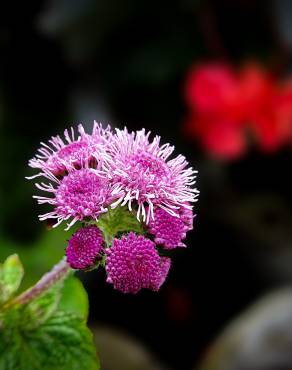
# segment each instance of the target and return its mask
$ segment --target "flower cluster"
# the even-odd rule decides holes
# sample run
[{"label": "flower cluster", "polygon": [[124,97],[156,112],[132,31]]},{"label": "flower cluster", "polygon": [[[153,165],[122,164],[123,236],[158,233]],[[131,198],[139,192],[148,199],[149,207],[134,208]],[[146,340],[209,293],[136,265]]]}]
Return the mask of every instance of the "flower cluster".
[{"label": "flower cluster", "polygon": [[60,136],[52,137],[48,144],[42,143],[37,155],[28,162],[30,166],[40,171],[30,178],[44,177],[44,181],[35,183],[38,189],[47,192],[49,196],[41,195],[34,196],[40,204],[49,204],[53,209],[39,216],[40,220],[55,220],[53,228],[65,221],[68,229],[74,224],[81,223],[81,227],[73,234],[66,249],[67,261],[73,269],[91,269],[99,265],[104,266],[107,273],[107,281],[117,289],[125,293],[135,293],[144,288],[158,290],[165,280],[170,266],[170,258],[160,255],[159,250],[166,250],[186,246],[183,242],[187,232],[193,228],[193,202],[197,201],[198,190],[194,188],[196,171],[189,167],[185,158],[181,155],[173,157],[174,147],[167,144],[160,145],[160,137],[156,136],[151,141],[150,134],[143,129],[136,132],[130,132],[126,129],[113,132],[109,126],[105,128],[95,122],[91,134],[86,133],[83,127],[79,125],[76,137],[73,129],[64,133],[65,141]]},{"label": "flower cluster", "polygon": [[155,243],[141,235],[130,232],[127,236],[123,235],[121,239],[114,239],[112,247],[106,250],[107,258],[106,270],[108,275],[107,280],[108,282],[113,284],[115,288],[125,293],[136,293],[142,288],[146,288],[154,290],[159,290],[160,287],[165,280],[170,266],[170,258],[166,257],[160,257],[155,247]]},{"label": "flower cluster", "polygon": [[189,114],[185,124],[185,128],[188,135],[195,137],[207,151],[217,157],[231,159],[243,156],[248,146],[248,139],[251,138],[263,152],[268,152],[276,150],[289,142],[292,137],[292,81],[280,83],[270,74],[260,66],[254,63],[248,63],[237,71],[227,64],[217,63],[210,63],[192,68],[187,78],[185,91],[185,95],[189,110]]}]

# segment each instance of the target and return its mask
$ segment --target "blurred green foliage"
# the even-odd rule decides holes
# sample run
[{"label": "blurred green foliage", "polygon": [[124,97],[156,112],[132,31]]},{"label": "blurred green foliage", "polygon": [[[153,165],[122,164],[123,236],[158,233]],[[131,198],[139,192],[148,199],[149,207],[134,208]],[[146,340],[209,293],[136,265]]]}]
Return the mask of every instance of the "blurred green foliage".
[{"label": "blurred green foliage", "polygon": [[59,276],[57,281],[52,280],[52,275],[46,275],[51,278],[36,288],[30,289],[22,295],[15,297],[23,276],[23,268],[18,256],[14,254],[6,259],[0,268],[0,370],[36,370],[41,368],[45,370],[99,370],[99,365],[92,335],[87,326],[88,307],[87,302],[87,296],[80,282],[73,277],[70,270],[62,259],[58,267],[62,269],[63,273],[58,270]]},{"label": "blurred green foliage", "polygon": [[4,260],[9,255],[16,252],[19,256],[24,266],[26,272],[21,289],[24,289],[36,282],[46,271],[50,270],[53,265],[63,257],[66,245],[66,240],[69,239],[72,232],[66,232],[61,229],[63,228],[58,228],[43,232],[37,241],[30,244],[22,243],[5,239],[0,239],[0,260]]},{"label": "blurred green foliage", "polygon": [[[0,260],[4,260],[5,258],[13,253],[17,253],[24,266],[26,272],[23,279],[20,289],[22,291],[33,285],[38,279],[63,257],[67,239],[68,239],[73,231],[69,232],[65,232],[60,228],[47,231],[43,233],[38,241],[30,245],[24,245],[16,242],[0,240]],[[78,278],[72,276],[65,281],[63,291],[60,307],[66,310],[72,310],[88,317],[88,302],[87,295],[82,284]]]}]

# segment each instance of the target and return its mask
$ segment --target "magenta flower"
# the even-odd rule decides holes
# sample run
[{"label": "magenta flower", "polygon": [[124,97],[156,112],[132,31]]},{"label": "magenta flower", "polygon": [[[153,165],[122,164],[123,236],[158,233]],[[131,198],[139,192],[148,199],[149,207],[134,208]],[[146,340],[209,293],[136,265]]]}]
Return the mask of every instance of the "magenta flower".
[{"label": "magenta flower", "polygon": [[46,177],[57,183],[55,189],[51,183],[48,185],[44,183],[36,184],[39,189],[53,194],[53,197],[35,196],[39,204],[47,203],[55,206],[54,210],[43,215],[39,216],[40,220],[55,218],[57,222],[54,227],[58,226],[62,221],[72,219],[68,225],[67,229],[71,227],[75,222],[84,220],[86,218],[91,218],[97,220],[99,215],[107,211],[107,206],[115,199],[111,196],[110,189],[110,185],[106,175],[104,172],[89,168],[84,168],[79,170],[73,170],[60,180],[50,173],[45,173]]},{"label": "magenta flower", "polygon": [[[73,128],[70,135],[66,129],[64,141],[58,136],[52,138],[48,145],[43,143],[36,156],[29,163],[31,167],[38,168],[40,172],[31,178],[42,176],[47,180],[36,184],[36,188],[51,194],[46,196],[39,195],[35,196],[39,204],[50,204],[54,209],[38,217],[42,220],[55,219],[54,228],[66,220],[68,229],[74,224],[80,221],[86,225],[78,230],[70,239],[66,251],[67,261],[73,269],[86,269],[94,266],[102,258],[101,266],[105,267],[108,281],[117,289],[125,293],[136,293],[143,288],[157,291],[166,279],[171,263],[170,258],[160,256],[156,248],[157,244],[168,250],[178,247],[185,247],[184,241],[187,232],[193,228],[193,205],[199,193],[194,187],[196,174],[182,155],[173,156],[174,148],[168,144],[160,145],[160,136],[155,136],[153,140],[149,140],[150,132],[146,133],[144,129],[134,132],[116,129],[116,134],[112,133],[110,127],[103,129],[101,125],[95,123],[91,134],[87,134],[80,124],[78,128],[78,137],[75,138]],[[148,237],[143,236],[145,231]],[[103,247],[106,242],[107,249]],[[125,233],[120,237],[121,232]]]},{"label": "magenta flower", "polygon": [[112,205],[112,209],[119,204],[123,205],[128,204],[129,210],[132,211],[132,205],[137,203],[137,217],[139,221],[141,215],[144,222],[149,223],[149,220],[154,218],[154,207],[160,207],[173,216],[177,216],[181,207],[188,203],[196,201],[199,192],[193,187],[196,171],[188,167],[188,163],[182,155],[169,159],[175,149],[168,144],[160,145],[160,137],[156,136],[151,142],[149,139],[150,132],[146,133],[144,129],[140,131],[129,133],[126,128],[123,130],[116,129],[116,134],[113,139],[111,150],[114,161],[111,162],[110,170],[112,178],[112,195],[120,194],[117,201]]},{"label": "magenta flower", "polygon": [[90,267],[94,266],[98,258],[101,257],[100,253],[103,249],[103,239],[101,231],[95,226],[88,226],[80,229],[73,234],[68,243],[68,246],[66,250],[67,260],[68,264],[74,269],[86,269]]},{"label": "magenta flower", "polygon": [[195,214],[194,216],[192,209],[184,207],[183,206],[180,210],[180,218],[184,223],[186,227],[186,231],[194,230],[193,229],[193,221],[196,216]]},{"label": "magenta flower", "polygon": [[170,267],[170,259],[166,257],[160,257],[153,242],[141,235],[131,232],[127,235],[123,235],[120,239],[114,239],[112,247],[105,251],[107,255],[106,262],[107,282],[112,283],[115,289],[122,291],[124,293],[136,293],[143,288],[145,288],[157,291],[161,286],[165,280]]},{"label": "magenta flower", "polygon": [[94,122],[93,130],[91,135],[86,134],[82,125],[77,126],[79,135],[75,138],[75,134],[73,128],[71,128],[71,133],[66,129],[64,133],[65,141],[59,136],[53,137],[49,140],[49,144],[41,142],[41,147],[35,157],[29,161],[29,166],[33,168],[39,168],[42,172],[34,177],[43,175],[43,172],[50,172],[56,176],[62,175],[64,172],[73,168],[79,168],[91,161],[94,161],[95,167],[100,168],[104,161],[109,160],[110,158],[105,149],[106,145],[110,142],[110,138],[112,134],[109,126],[105,129],[98,123]]},{"label": "magenta flower", "polygon": [[[159,208],[154,211],[154,219],[149,221],[149,232],[155,236],[154,240],[156,244],[164,246],[165,249],[172,249],[178,247],[186,247],[186,245],[181,241],[186,238],[186,233],[189,229],[189,219],[185,217],[173,216],[168,213],[164,210]],[[184,218],[186,219],[187,223],[184,222]]]}]

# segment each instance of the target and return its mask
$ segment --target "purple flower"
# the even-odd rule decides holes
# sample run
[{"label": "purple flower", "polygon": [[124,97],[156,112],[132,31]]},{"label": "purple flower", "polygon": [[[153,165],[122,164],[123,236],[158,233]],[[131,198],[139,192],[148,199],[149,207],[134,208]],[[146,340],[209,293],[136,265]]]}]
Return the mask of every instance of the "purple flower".
[{"label": "purple flower", "polygon": [[195,214],[194,216],[192,209],[188,208],[185,208],[189,205],[186,205],[186,207],[183,207],[180,210],[180,217],[181,219],[184,223],[186,227],[186,231],[194,230],[193,229],[193,221],[196,216]]},{"label": "purple flower", "polygon": [[117,289],[125,293],[137,293],[140,289],[145,288],[157,291],[166,279],[170,266],[170,259],[166,257],[160,257],[153,242],[141,235],[131,232],[127,235],[123,235],[120,239],[114,239],[112,247],[105,251],[107,255],[106,262],[107,282],[112,283],[115,289]]},{"label": "purple flower", "polygon": [[107,211],[107,207],[113,200],[110,191],[110,187],[108,179],[104,172],[89,168],[84,168],[79,170],[73,170],[60,180],[50,173],[45,173],[46,177],[57,183],[56,189],[51,183],[49,185],[44,183],[36,184],[37,188],[52,193],[55,197],[34,196],[40,204],[48,203],[54,206],[54,210],[38,217],[42,220],[53,218],[58,219],[54,227],[58,226],[64,220],[72,219],[67,228],[69,228],[77,221],[88,217],[96,220],[100,214]]},{"label": "purple flower", "polygon": [[[166,279],[171,263],[170,258],[160,256],[156,247],[159,245],[166,249],[185,247],[184,240],[187,232],[193,228],[193,202],[197,201],[198,191],[194,186],[196,174],[182,155],[173,156],[174,147],[167,144],[161,145],[159,136],[149,139],[151,133],[144,130],[129,133],[126,128],[113,134],[109,126],[105,129],[95,122],[91,135],[86,133],[82,125],[78,125],[78,132],[76,138],[73,129],[64,131],[64,141],[60,136],[52,137],[48,144],[42,143],[37,155],[28,164],[41,172],[30,178],[45,177],[44,182],[36,183],[37,188],[50,194],[43,196],[39,195],[35,196],[39,204],[50,204],[54,209],[40,216],[40,220],[54,219],[54,228],[64,221],[67,221],[67,229],[80,220],[86,225],[73,234],[66,249],[67,261],[73,269],[85,269],[93,267],[101,257],[107,273],[107,282],[113,284],[114,288],[126,293],[136,293],[143,288],[158,291]],[[93,221],[98,222],[99,228],[92,225]],[[148,233],[149,239],[142,235],[144,231]],[[115,211],[109,210],[124,206]],[[125,233],[119,238],[121,232]]]},{"label": "purple flower", "polygon": [[100,253],[103,249],[103,239],[101,231],[95,226],[88,226],[83,228],[82,228],[75,232],[70,239],[66,250],[67,260],[68,264],[74,269],[85,269],[94,266],[98,257],[100,257]]},{"label": "purple flower", "polygon": [[164,210],[160,208],[157,208],[154,213],[154,220],[150,220],[149,225],[149,232],[155,236],[154,240],[156,244],[163,245],[165,249],[172,249],[178,247],[186,247],[186,245],[181,241],[186,238],[186,232],[189,230],[190,226],[189,212],[192,211],[187,210],[188,213],[183,213],[183,218],[181,215],[177,216],[173,216],[168,213]]},{"label": "purple flower", "polygon": [[106,146],[110,142],[110,138],[112,134],[109,126],[105,129],[98,123],[94,122],[93,130],[91,135],[86,134],[82,125],[77,126],[79,135],[75,138],[75,134],[72,127],[70,133],[67,129],[64,132],[65,141],[59,136],[53,137],[50,139],[48,144],[42,142],[35,157],[29,161],[29,166],[33,168],[38,168],[42,172],[32,177],[43,175],[43,172],[50,172],[56,176],[63,175],[65,171],[75,168],[79,168],[91,161],[94,161],[95,167],[100,168],[104,161],[109,160],[110,156],[106,152]]},{"label": "purple flower", "polygon": [[169,159],[175,149],[168,144],[160,145],[160,137],[156,136],[151,142],[149,139],[150,132],[146,133],[144,129],[140,131],[129,133],[126,128],[122,131],[117,129],[112,141],[110,148],[111,154],[114,159],[110,164],[110,171],[112,178],[112,195],[120,194],[118,200],[112,205],[112,209],[119,204],[123,205],[127,204],[131,212],[133,203],[137,203],[137,217],[140,221],[141,214],[144,222],[149,223],[149,220],[154,218],[154,207],[159,207],[174,216],[177,216],[179,209],[187,203],[196,201],[199,192],[193,187],[196,172],[192,168],[188,167],[188,163],[182,155]]}]

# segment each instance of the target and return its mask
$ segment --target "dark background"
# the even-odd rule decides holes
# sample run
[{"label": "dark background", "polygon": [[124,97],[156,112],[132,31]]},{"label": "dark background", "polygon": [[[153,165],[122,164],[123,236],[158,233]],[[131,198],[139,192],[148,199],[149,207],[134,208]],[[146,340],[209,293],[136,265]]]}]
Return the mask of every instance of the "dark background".
[{"label": "dark background", "polygon": [[[260,61],[283,76],[289,75],[291,64],[292,28],[292,5],[287,1],[202,1],[188,0],[176,1],[52,0],[47,1],[11,3],[10,7],[1,5],[0,14],[0,154],[1,161],[0,181],[0,255],[2,260],[13,247],[25,254],[47,231],[45,225],[38,222],[37,216],[41,211],[31,199],[34,189],[24,178],[30,172],[26,163],[34,154],[40,142],[62,131],[67,127],[82,122],[89,130],[94,120],[119,127],[126,125],[130,129],[145,128],[161,135],[164,142],[175,143],[177,151],[183,153],[199,172],[198,184],[201,194],[196,209],[195,227],[188,237],[188,249],[174,252],[173,264],[168,280],[159,293],[144,291],[135,296],[119,294],[106,284],[102,272],[81,275],[88,291],[91,305],[90,321],[93,326],[97,322],[122,330],[135,338],[156,355],[167,368],[185,370],[201,362],[216,337],[226,325],[254,301],[270,290],[289,285],[292,278],[292,246],[291,147],[266,156],[253,148],[239,161],[225,162],[211,158],[183,134],[182,124],[187,111],[183,96],[183,86],[189,67],[199,61],[223,59],[235,64],[250,58]],[[51,258],[57,260],[65,247],[66,234],[62,235],[56,244],[63,240],[58,252],[53,248]],[[51,267],[40,259],[39,271]],[[292,369],[292,363],[279,366],[272,369]],[[234,365],[233,369],[244,369]]]}]

